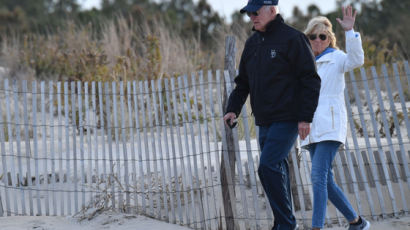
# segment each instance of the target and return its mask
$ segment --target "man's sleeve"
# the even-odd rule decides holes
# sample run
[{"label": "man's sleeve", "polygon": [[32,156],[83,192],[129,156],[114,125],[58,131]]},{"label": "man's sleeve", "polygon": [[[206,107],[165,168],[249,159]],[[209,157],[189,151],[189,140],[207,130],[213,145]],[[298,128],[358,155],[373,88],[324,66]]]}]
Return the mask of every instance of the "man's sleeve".
[{"label": "man's sleeve", "polygon": [[319,95],[321,83],[320,77],[317,73],[315,58],[310,46],[309,42],[304,34],[300,34],[291,40],[289,56],[292,61],[292,66],[295,71],[299,83],[297,99],[298,100],[297,117],[298,121],[312,122],[313,116],[315,111],[318,104]]},{"label": "man's sleeve", "polygon": [[234,112],[238,118],[241,111],[242,107],[246,100],[249,93],[249,85],[247,73],[245,67],[245,49],[244,51],[241,58],[239,68],[239,73],[235,80],[236,85],[234,89],[231,93],[229,97],[226,113],[230,112]]}]

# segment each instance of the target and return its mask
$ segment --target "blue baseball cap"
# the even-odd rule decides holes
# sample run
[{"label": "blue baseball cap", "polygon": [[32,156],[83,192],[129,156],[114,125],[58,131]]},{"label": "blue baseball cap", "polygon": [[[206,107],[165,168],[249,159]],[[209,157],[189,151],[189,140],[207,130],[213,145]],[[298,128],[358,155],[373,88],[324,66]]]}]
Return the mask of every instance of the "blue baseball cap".
[{"label": "blue baseball cap", "polygon": [[278,0],[249,0],[247,5],[239,11],[241,12],[239,13],[251,12],[255,12],[259,10],[262,6],[267,5],[276,5],[278,4]]}]

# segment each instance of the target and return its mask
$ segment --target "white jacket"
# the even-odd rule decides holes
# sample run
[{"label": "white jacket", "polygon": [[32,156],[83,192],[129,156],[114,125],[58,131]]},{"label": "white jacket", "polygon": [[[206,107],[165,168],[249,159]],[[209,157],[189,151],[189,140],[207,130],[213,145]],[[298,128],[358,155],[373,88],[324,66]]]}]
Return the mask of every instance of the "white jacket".
[{"label": "white jacket", "polygon": [[346,33],[346,48],[347,54],[339,50],[326,54],[316,61],[317,65],[318,73],[321,79],[321,86],[318,106],[315,112],[311,126],[310,134],[301,143],[302,148],[310,144],[328,140],[338,141],[344,144],[346,139],[347,131],[347,115],[344,98],[345,82],[345,73],[364,64],[364,52],[362,46],[360,34],[352,30],[347,32]]}]

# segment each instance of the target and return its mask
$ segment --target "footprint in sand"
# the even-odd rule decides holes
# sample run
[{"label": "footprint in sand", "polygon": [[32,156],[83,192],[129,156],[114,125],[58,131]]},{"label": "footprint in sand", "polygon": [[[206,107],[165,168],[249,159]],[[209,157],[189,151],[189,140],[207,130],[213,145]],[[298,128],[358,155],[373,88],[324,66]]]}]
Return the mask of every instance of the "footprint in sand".
[{"label": "footprint in sand", "polygon": [[36,230],[46,230],[48,229],[44,228],[45,222],[39,221],[31,221],[30,223],[31,229]]}]

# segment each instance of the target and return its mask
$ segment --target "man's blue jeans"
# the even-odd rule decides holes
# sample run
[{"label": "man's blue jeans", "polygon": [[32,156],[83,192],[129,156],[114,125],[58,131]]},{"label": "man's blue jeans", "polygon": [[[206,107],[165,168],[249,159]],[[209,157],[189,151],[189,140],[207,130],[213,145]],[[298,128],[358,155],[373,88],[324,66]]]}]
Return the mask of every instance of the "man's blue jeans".
[{"label": "man's blue jeans", "polygon": [[274,225],[273,229],[282,230],[293,230],[296,226],[296,220],[293,214],[292,206],[290,185],[288,164],[286,159],[296,139],[298,128],[297,122],[276,122],[268,126],[260,126],[259,131],[259,141],[261,150],[261,154],[258,172],[260,180],[270,203],[274,216]]},{"label": "man's blue jeans", "polygon": [[350,223],[358,217],[352,206],[339,187],[335,183],[333,179],[332,167],[332,163],[339,147],[341,143],[336,141],[323,141],[309,145],[309,150],[311,157],[312,165],[311,176],[313,187],[314,198],[313,207],[312,228],[323,228],[324,225],[327,203],[328,198]]}]

